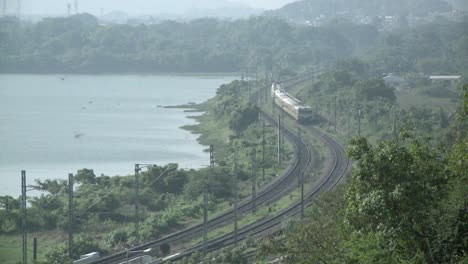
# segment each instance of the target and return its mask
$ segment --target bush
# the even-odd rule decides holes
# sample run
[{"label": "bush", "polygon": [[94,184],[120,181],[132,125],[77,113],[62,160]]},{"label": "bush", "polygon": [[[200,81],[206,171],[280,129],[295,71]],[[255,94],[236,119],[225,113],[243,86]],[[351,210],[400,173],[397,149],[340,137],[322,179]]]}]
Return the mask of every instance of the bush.
[{"label": "bush", "polygon": [[123,243],[126,243],[128,240],[128,234],[126,229],[120,229],[112,231],[107,237],[106,242],[106,244],[110,247],[114,247]]}]

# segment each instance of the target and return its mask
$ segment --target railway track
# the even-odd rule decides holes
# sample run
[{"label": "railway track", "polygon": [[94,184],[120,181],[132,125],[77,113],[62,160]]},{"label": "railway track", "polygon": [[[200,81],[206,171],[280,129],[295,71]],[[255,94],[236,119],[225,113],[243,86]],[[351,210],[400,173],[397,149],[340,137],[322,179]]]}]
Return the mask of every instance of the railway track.
[{"label": "railway track", "polygon": [[[277,200],[294,187],[298,175],[308,169],[311,161],[311,157],[310,150],[306,143],[292,132],[286,128],[285,133],[286,137],[294,144],[296,150],[293,164],[289,166],[285,173],[282,177],[268,185],[263,190],[259,192],[255,200],[247,199],[240,203],[238,210],[240,214],[245,213],[251,210],[254,204],[257,206]],[[303,126],[303,130],[311,132],[322,140],[330,149],[332,154],[333,164],[329,171],[312,193],[307,196],[306,207],[311,203],[311,199],[316,196],[319,192],[328,190],[338,183],[345,173],[348,166],[348,161],[345,155],[344,149],[332,138],[312,127]],[[278,226],[282,219],[296,215],[300,210],[300,203],[296,203],[276,216],[264,219],[256,223],[246,226],[238,231],[238,237],[239,241],[251,236],[255,236]],[[155,241],[149,242],[128,250],[133,251],[137,251],[149,248],[154,248],[164,244],[170,244],[179,241],[186,240],[201,233],[203,229],[202,223],[175,233]],[[234,214],[233,210],[230,210],[212,219],[208,223],[208,229],[211,230],[216,228],[233,222]],[[207,250],[210,252],[234,244],[234,234],[230,233],[208,243]],[[102,258],[92,263],[119,263],[125,260],[126,252],[125,251]],[[183,252],[176,256],[170,260],[177,260],[190,255],[197,251],[201,250],[202,245],[196,245]],[[263,113],[264,118],[269,122],[277,126],[276,120],[267,114]],[[303,78],[299,78],[292,82],[294,86],[311,79]]]},{"label": "railway track", "polygon": [[[252,210],[253,206],[259,206],[267,203],[271,203],[279,199],[294,188],[297,178],[310,164],[311,160],[311,155],[310,150],[307,145],[289,130],[285,130],[285,135],[295,146],[295,153],[292,165],[289,166],[283,176],[267,185],[257,195],[255,201],[248,197],[241,202],[238,207],[238,213],[242,214]],[[160,239],[129,249],[131,251],[140,251],[151,247],[154,248],[164,244],[168,244],[189,239],[199,234],[203,231],[203,225],[200,224],[172,234]],[[234,211],[230,210],[222,214],[213,218],[208,221],[208,230],[216,229],[217,227],[234,222]],[[98,263],[102,264],[113,263],[118,263],[126,259],[126,252],[123,251],[116,254],[104,257],[92,263]],[[265,120],[272,124],[277,125],[275,119],[265,114],[264,115]]]},{"label": "railway track", "polygon": [[[332,188],[341,180],[348,170],[349,162],[347,158],[343,147],[332,138],[318,130],[310,126],[303,127],[322,140],[329,148],[333,157],[332,165],[326,175],[314,189],[306,197],[304,202],[306,207],[310,206],[317,195]],[[269,218],[267,218],[247,226],[239,230],[238,241],[243,240],[249,237],[255,237],[271,230],[277,230],[284,219],[289,217],[293,217],[299,214],[301,209],[301,202],[297,202],[290,207],[284,210],[277,215]],[[207,252],[212,252],[231,245],[235,244],[234,233],[230,233],[209,242],[207,246]],[[204,245],[198,244],[170,259],[172,261],[177,261],[189,256],[198,251],[202,250],[203,246]],[[152,263],[161,263],[159,260]]]}]

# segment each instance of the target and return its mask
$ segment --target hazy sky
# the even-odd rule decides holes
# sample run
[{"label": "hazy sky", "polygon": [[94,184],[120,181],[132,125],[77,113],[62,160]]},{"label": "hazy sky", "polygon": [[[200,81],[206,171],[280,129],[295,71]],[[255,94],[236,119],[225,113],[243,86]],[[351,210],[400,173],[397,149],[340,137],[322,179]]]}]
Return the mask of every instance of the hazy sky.
[{"label": "hazy sky", "polygon": [[[293,0],[78,0],[78,6],[79,12],[87,12],[95,14],[99,14],[102,7],[106,13],[107,12],[118,10],[131,14],[146,14],[169,13],[179,14],[187,12],[191,9],[196,8],[204,9],[212,7],[216,8],[220,8],[228,6],[249,6],[254,8],[275,9],[280,7],[287,3],[295,1]],[[66,4],[71,2],[73,10],[74,0],[22,0],[22,14],[65,14],[67,11]],[[16,9],[18,0],[6,0],[9,10]]]}]

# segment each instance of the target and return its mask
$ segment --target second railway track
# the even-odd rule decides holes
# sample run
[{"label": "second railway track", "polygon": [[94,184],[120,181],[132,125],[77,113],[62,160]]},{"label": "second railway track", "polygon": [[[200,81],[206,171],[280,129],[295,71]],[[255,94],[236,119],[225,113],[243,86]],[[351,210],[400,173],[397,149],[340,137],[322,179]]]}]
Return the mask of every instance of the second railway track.
[{"label": "second railway track", "polygon": [[[247,212],[252,209],[254,203],[257,206],[277,200],[292,189],[295,184],[297,175],[305,171],[309,168],[311,161],[311,153],[308,145],[300,138],[288,129],[284,130],[286,137],[295,145],[295,157],[293,163],[288,168],[283,176],[266,186],[257,196],[255,200],[245,200],[239,204],[238,211],[241,214]],[[311,126],[303,126],[303,129],[317,136],[330,150],[332,161],[332,165],[321,179],[318,184],[311,193],[307,195],[306,207],[312,202],[312,198],[321,192],[332,188],[339,182],[346,172],[349,164],[342,146],[332,138]],[[248,237],[257,235],[278,226],[281,221],[286,217],[295,216],[300,210],[300,203],[296,203],[275,216],[263,219],[255,223],[245,226],[238,231],[238,240],[242,240]],[[172,234],[165,237],[130,249],[132,251],[137,251],[186,240],[202,232],[203,228],[202,224],[194,226]],[[234,244],[234,235],[233,232],[213,240],[209,241],[207,248],[209,252]],[[234,214],[233,210],[230,210],[212,219],[208,223],[208,229],[211,230],[223,225],[233,222]],[[102,258],[92,263],[119,263],[125,260],[126,255],[125,251]],[[201,250],[202,245],[196,245],[175,256],[172,260],[177,260],[190,255],[197,251]],[[264,119],[277,126],[276,120],[267,114],[263,112]],[[299,82],[303,82],[306,79],[302,78]]]},{"label": "second railway track", "polygon": [[[334,187],[345,175],[348,170],[349,165],[349,161],[346,156],[344,149],[337,141],[322,132],[311,126],[303,127],[318,137],[329,147],[333,160],[332,165],[318,184],[305,198],[305,207],[312,205],[313,200],[319,193],[324,192]],[[253,237],[273,229],[278,228],[282,221],[283,220],[288,217],[292,217],[300,213],[301,207],[301,202],[296,202],[290,207],[284,210],[275,216],[267,218],[246,226],[239,230],[238,241],[243,240],[249,237]],[[224,247],[230,246],[235,243],[234,234],[230,233],[216,239],[209,241],[207,247],[207,251],[210,252],[218,250]],[[180,260],[198,251],[202,250],[203,245],[196,245],[170,259],[173,261]]]}]

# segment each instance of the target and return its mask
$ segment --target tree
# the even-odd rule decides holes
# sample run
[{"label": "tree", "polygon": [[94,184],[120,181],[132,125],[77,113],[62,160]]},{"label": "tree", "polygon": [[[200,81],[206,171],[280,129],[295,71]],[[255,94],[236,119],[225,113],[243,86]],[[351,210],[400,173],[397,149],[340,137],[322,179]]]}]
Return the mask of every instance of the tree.
[{"label": "tree", "polygon": [[44,191],[46,191],[54,195],[66,190],[68,186],[68,182],[65,180],[52,180],[48,179],[44,181],[41,181],[37,179],[35,181],[36,185],[33,187],[37,190]]},{"label": "tree", "polygon": [[96,175],[95,175],[93,170],[91,169],[85,169],[87,168],[79,170],[78,170],[75,176],[74,175],[74,180],[79,183],[86,184],[96,184]]},{"label": "tree", "polygon": [[[443,156],[442,152],[432,148],[428,143],[417,139],[405,138],[383,142],[374,148],[363,138],[354,138],[347,153],[357,163],[346,196],[347,205],[345,219],[352,233],[357,232],[355,236],[351,238],[352,244],[364,246],[365,239],[376,239],[381,245],[379,256],[385,258],[397,255],[399,259],[411,260],[418,257],[419,252],[423,260],[430,263],[453,261],[461,255],[452,253],[464,243],[448,242],[459,236],[460,220],[458,212],[448,213],[444,204],[451,191],[449,177],[451,168],[447,166],[447,160]],[[459,208],[461,201],[455,201]]]},{"label": "tree", "polygon": [[386,86],[383,80],[375,79],[367,80],[356,82],[355,86],[358,93],[357,96],[364,99],[369,100],[383,99],[392,102],[396,101],[395,89],[391,87]]},{"label": "tree", "polygon": [[344,194],[345,188],[341,186],[319,197],[307,212],[306,219],[301,223],[297,223],[293,225],[291,230],[284,230],[284,236],[279,238],[271,237],[267,238],[260,246],[260,251],[262,255],[267,256],[283,257],[285,262],[290,263],[343,263],[345,235],[344,237],[341,228],[345,203]]},{"label": "tree", "polygon": [[247,106],[239,107],[241,108],[236,109],[234,113],[231,114],[231,117],[229,121],[229,128],[239,134],[240,133],[247,129],[247,127],[255,122],[258,118],[259,112],[259,108],[255,105],[249,103]]},{"label": "tree", "polygon": [[199,197],[203,192],[205,190],[212,194],[215,198],[228,197],[232,196],[233,190],[233,178],[231,174],[229,169],[225,167],[216,167],[212,168],[208,168],[202,169],[191,175],[190,176],[187,184],[186,184],[184,192],[188,197],[193,198]]}]

